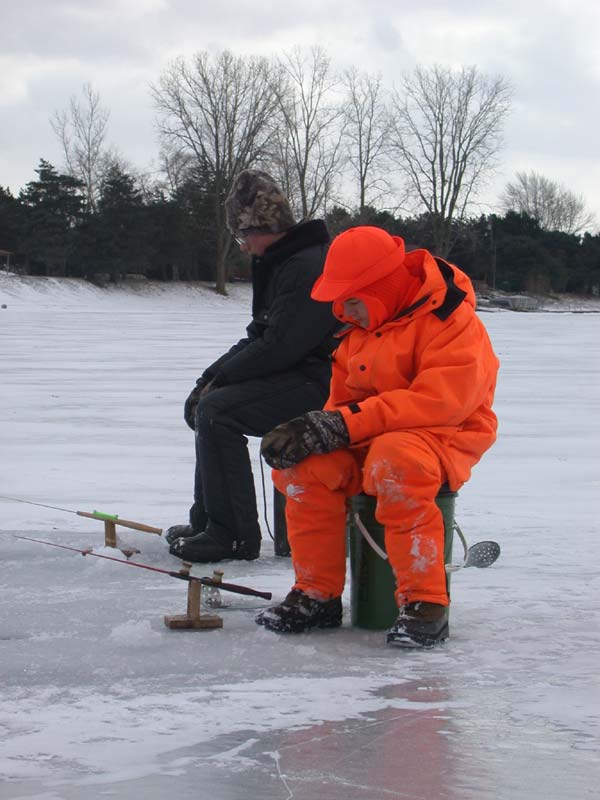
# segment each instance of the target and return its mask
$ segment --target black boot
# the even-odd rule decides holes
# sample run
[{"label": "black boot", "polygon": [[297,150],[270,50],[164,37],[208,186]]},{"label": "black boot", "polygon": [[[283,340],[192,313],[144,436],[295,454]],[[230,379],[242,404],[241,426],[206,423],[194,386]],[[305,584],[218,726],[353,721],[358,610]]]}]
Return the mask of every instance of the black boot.
[{"label": "black boot", "polygon": [[178,538],[189,538],[198,534],[200,532],[189,525],[179,524],[168,528],[165,535],[165,539],[169,544],[173,544]]},{"label": "black boot", "polygon": [[183,538],[188,538],[197,535],[206,529],[208,522],[208,518],[202,501],[195,501],[189,512],[189,524],[183,524],[172,526],[168,529],[165,535],[165,540],[171,545],[176,539]]},{"label": "black boot", "polygon": [[323,602],[309,597],[300,590],[292,589],[281,604],[260,611],[255,618],[257,624],[264,625],[267,629],[279,632],[300,633],[313,627],[326,628],[340,627],[342,621],[342,604],[340,596]]},{"label": "black boot", "polygon": [[208,531],[204,531],[195,535],[178,538],[173,541],[169,549],[170,553],[186,561],[202,563],[216,562],[227,559],[248,560],[253,560],[259,557],[260,551],[260,540],[254,541],[231,541]]},{"label": "black boot", "polygon": [[445,606],[424,601],[416,601],[401,608],[398,618],[387,634],[387,643],[396,646],[410,648],[428,648],[448,638],[449,632],[449,608]]}]

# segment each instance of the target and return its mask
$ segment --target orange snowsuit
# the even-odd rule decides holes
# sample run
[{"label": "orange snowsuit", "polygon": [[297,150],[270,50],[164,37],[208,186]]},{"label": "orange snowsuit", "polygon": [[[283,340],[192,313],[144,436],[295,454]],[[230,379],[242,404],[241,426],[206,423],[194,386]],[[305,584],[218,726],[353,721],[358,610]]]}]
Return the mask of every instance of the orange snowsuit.
[{"label": "orange snowsuit", "polygon": [[341,596],[345,580],[345,523],[347,498],[362,491],[377,498],[376,519],[384,526],[386,551],[396,578],[398,606],[419,600],[447,605],[443,519],[434,499],[445,482],[454,492],[469,478],[471,469],[496,439],[497,419],[491,408],[499,364],[484,326],[475,313],[475,296],[470,280],[462,271],[422,249],[406,254],[405,263],[410,273],[419,277],[418,289],[396,316],[372,331],[353,326],[343,336],[334,356],[329,398],[324,409],[340,411],[348,429],[351,447],[323,455],[312,455],[290,469],[273,472],[274,484],[287,496],[286,515],[297,588],[318,599]]}]

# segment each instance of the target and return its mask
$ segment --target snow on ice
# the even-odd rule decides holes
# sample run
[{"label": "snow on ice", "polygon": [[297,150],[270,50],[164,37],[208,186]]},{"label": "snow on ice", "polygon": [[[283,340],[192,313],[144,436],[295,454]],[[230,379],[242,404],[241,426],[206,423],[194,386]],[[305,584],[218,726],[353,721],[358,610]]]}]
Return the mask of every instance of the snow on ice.
[{"label": "snow on ice", "polygon": [[[423,653],[385,649],[384,634],[351,628],[347,617],[342,629],[281,638],[255,625],[252,617],[264,600],[226,594],[222,630],[196,632],[167,630],[162,616],[185,611],[186,585],[183,581],[15,538],[16,534],[104,552],[102,523],[57,510],[0,500],[0,799],[65,800],[191,798],[293,800],[560,800],[598,797],[600,717],[600,525],[598,518],[600,419],[600,315],[571,313],[481,312],[502,363],[496,407],[500,420],[499,441],[477,468],[457,501],[457,519],[470,542],[492,538],[502,545],[501,559],[489,570],[465,569],[454,576],[450,639],[444,647]],[[0,494],[74,510],[101,511],[161,527],[184,521],[191,498],[194,439],[182,420],[182,402],[202,369],[242,334],[249,317],[249,287],[235,284],[229,298],[218,297],[208,287],[148,285],[100,290],[83,282],[0,275],[0,444]],[[263,520],[264,549],[259,561],[224,563],[225,579],[283,596],[291,584],[290,560],[276,557]],[[180,568],[160,536],[119,529],[120,543],[140,549],[137,560],[166,569]],[[262,496],[257,441],[250,441],[258,494]],[[266,473],[267,513],[271,517],[271,483]],[[211,574],[211,567],[196,566],[195,575]]]}]

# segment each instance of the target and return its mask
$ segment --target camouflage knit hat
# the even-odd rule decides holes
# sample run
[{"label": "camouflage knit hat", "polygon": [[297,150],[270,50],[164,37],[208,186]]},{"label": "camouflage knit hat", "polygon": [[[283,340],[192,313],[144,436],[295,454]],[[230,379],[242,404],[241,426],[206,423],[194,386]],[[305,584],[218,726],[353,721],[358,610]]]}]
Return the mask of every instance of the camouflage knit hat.
[{"label": "camouflage knit hat", "polygon": [[288,201],[269,173],[257,170],[245,170],[238,175],[225,202],[226,221],[228,229],[234,234],[247,229],[254,229],[266,233],[279,233],[284,232],[293,226],[295,221]]}]

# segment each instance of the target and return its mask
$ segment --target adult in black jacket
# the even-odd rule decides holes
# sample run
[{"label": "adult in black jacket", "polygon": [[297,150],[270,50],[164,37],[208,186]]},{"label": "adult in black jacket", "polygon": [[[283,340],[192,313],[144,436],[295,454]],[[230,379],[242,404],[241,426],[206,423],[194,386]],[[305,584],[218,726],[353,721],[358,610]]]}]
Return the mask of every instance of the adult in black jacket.
[{"label": "adult in black jacket", "polygon": [[196,462],[194,503],[190,511],[190,525],[176,525],[166,531],[171,553],[189,561],[212,562],[228,558],[252,560],[259,556],[261,539],[254,484],[246,436],[261,437],[278,424],[311,410],[321,409],[328,394],[330,374],[329,356],[337,323],[329,307],[311,300],[310,292],[323,267],[329,239],[325,224],[318,219],[295,223],[288,201],[269,175],[260,171],[244,171],[238,176],[225,203],[227,224],[243,250],[252,256],[253,316],[245,337],[205,370],[185,403],[184,417],[196,434]]}]

